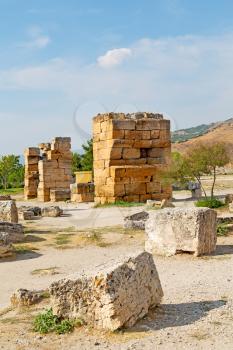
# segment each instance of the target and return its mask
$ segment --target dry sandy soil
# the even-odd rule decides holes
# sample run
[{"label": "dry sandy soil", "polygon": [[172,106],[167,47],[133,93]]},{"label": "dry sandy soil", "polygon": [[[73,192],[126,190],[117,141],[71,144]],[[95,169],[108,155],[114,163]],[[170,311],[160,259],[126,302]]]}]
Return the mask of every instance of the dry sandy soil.
[{"label": "dry sandy soil", "polygon": [[[85,270],[119,256],[142,250],[144,245],[144,232],[140,231],[123,230],[122,225],[124,216],[130,213],[142,210],[142,208],[102,208],[94,209],[87,205],[79,205],[63,204],[65,216],[58,218],[44,218],[28,222],[24,222],[26,234],[25,243],[15,245],[18,252],[15,259],[0,261],[0,349],[9,350],[60,349],[79,350],[107,349],[116,350],[193,349],[233,349],[233,234],[218,238],[217,249],[215,255],[198,258],[185,254],[167,258],[155,256],[155,261],[160,277],[164,292],[164,296],[162,304],[131,329],[112,334],[108,333],[96,332],[86,326],[76,329],[72,334],[64,335],[49,334],[44,336],[33,332],[33,316],[49,305],[49,300],[29,309],[15,310],[9,307],[10,296],[15,289],[20,288],[38,289],[45,288],[53,281],[64,277],[69,273]],[[183,191],[175,205],[184,205],[182,198],[186,195]],[[186,201],[185,205],[193,205],[193,201]]]}]

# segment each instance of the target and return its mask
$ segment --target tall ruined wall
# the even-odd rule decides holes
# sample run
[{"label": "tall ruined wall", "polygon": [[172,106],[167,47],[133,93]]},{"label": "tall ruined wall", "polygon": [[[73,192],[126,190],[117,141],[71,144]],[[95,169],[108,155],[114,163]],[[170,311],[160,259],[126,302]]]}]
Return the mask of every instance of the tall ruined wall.
[{"label": "tall ruined wall", "polygon": [[[68,137],[57,137],[52,140],[51,144],[47,143],[40,144],[37,150],[37,183],[32,181],[31,176],[31,167],[34,160],[32,157],[32,152],[30,148],[25,151],[25,162],[29,164],[25,169],[25,193],[25,199],[33,198],[37,197],[41,201],[50,201],[52,193],[53,200],[61,200],[69,198],[70,186],[72,179],[71,166],[72,162],[71,143],[71,139]],[[30,153],[30,157],[26,155]],[[30,187],[30,191],[28,190],[28,186]]]},{"label": "tall ruined wall", "polygon": [[170,159],[171,155],[170,126],[170,121],[165,119],[160,114],[144,113],[127,114],[119,113],[110,113],[108,114],[100,114],[93,118],[93,142],[94,164],[95,202],[98,203],[115,202],[119,200],[140,202],[144,202],[149,199],[155,199],[159,200],[171,197],[171,190],[170,186],[164,188],[160,183],[158,175],[159,170],[165,168]]}]

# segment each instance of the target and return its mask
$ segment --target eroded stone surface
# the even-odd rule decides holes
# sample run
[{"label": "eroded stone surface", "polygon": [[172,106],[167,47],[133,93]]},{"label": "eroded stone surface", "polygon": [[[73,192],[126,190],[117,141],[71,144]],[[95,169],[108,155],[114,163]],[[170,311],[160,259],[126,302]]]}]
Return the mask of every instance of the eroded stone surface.
[{"label": "eroded stone surface", "polygon": [[8,222],[1,222],[0,220],[0,241],[4,241],[6,243],[14,243],[21,242],[23,241],[25,237],[24,236],[23,226],[20,224],[16,224]]},{"label": "eroded stone surface", "polygon": [[50,207],[46,207],[42,208],[41,213],[42,216],[45,217],[58,217],[62,215],[63,211],[59,206],[48,206]]},{"label": "eroded stone surface", "polygon": [[165,209],[152,212],[149,213],[149,219],[147,220],[145,229],[147,236],[145,246],[146,251],[156,254],[167,255],[173,255],[180,251],[193,253],[197,256],[214,252],[216,247],[216,213],[214,210],[206,208],[175,208],[173,209]]},{"label": "eroded stone surface", "polygon": [[10,301],[12,306],[17,307],[29,306],[37,303],[41,301],[42,300],[44,291],[36,291],[24,289],[19,289],[15,291],[11,297]]},{"label": "eroded stone surface", "polygon": [[121,261],[115,262],[111,261],[109,264],[98,266],[95,272],[86,273],[85,275],[74,275],[62,280],[53,283],[50,288],[53,312],[59,316],[71,318],[80,318],[93,327],[102,329],[115,330],[124,327],[129,327],[133,325],[140,319],[146,315],[149,309],[154,307],[160,303],[163,293],[158,275],[152,255],[146,252],[144,252],[132,257],[125,258]]},{"label": "eroded stone surface", "polygon": [[18,213],[16,205],[14,200],[3,200],[1,201],[0,202],[0,220],[3,221],[15,223],[18,223]]},{"label": "eroded stone surface", "polygon": [[130,215],[124,218],[124,227],[128,229],[139,229],[144,230],[145,228],[145,223],[149,216],[149,214],[145,211],[143,211],[132,215]]}]

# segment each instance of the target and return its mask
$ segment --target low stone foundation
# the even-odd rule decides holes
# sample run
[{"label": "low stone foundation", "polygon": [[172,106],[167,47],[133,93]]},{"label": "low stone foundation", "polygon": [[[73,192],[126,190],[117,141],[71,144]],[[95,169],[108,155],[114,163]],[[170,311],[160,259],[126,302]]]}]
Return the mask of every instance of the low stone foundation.
[{"label": "low stone foundation", "polygon": [[216,233],[216,218],[217,214],[214,210],[206,208],[175,208],[173,209],[166,209],[155,211],[149,213],[149,218],[146,223],[145,227],[147,236],[145,246],[146,251],[156,254],[165,255],[173,255],[180,252],[189,252],[197,256],[204,254],[209,254],[215,251],[217,238]]},{"label": "low stone foundation", "polygon": [[144,252],[136,256],[124,259],[120,262],[111,262],[107,265],[103,265],[97,270],[86,275],[75,275],[68,278],[53,283],[50,288],[53,312],[59,316],[72,319],[75,318],[81,318],[88,324],[96,328],[105,329],[113,331],[122,327],[129,327],[134,325],[137,321],[145,316],[150,308],[154,307],[160,303],[163,293],[158,275],[152,255],[146,252]]},{"label": "low stone foundation", "polygon": [[74,202],[82,203],[83,202],[93,202],[94,200],[94,183],[73,183],[75,184],[71,184],[70,189],[71,187],[71,201]]}]

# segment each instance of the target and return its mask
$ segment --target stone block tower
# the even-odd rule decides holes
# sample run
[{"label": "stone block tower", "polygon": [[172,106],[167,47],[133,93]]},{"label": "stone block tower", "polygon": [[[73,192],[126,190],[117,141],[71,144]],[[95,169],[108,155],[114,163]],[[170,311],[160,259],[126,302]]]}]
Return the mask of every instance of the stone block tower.
[{"label": "stone block tower", "polygon": [[121,200],[129,202],[144,202],[149,199],[153,199],[158,200],[171,198],[172,192],[170,186],[165,187],[161,185],[158,174],[160,170],[165,168],[170,161],[171,153],[170,126],[170,121],[163,118],[162,114],[144,113],[135,113],[131,114],[115,113],[110,113],[106,114],[99,114],[93,118],[93,144],[94,166],[95,200],[96,203],[113,203]]}]

